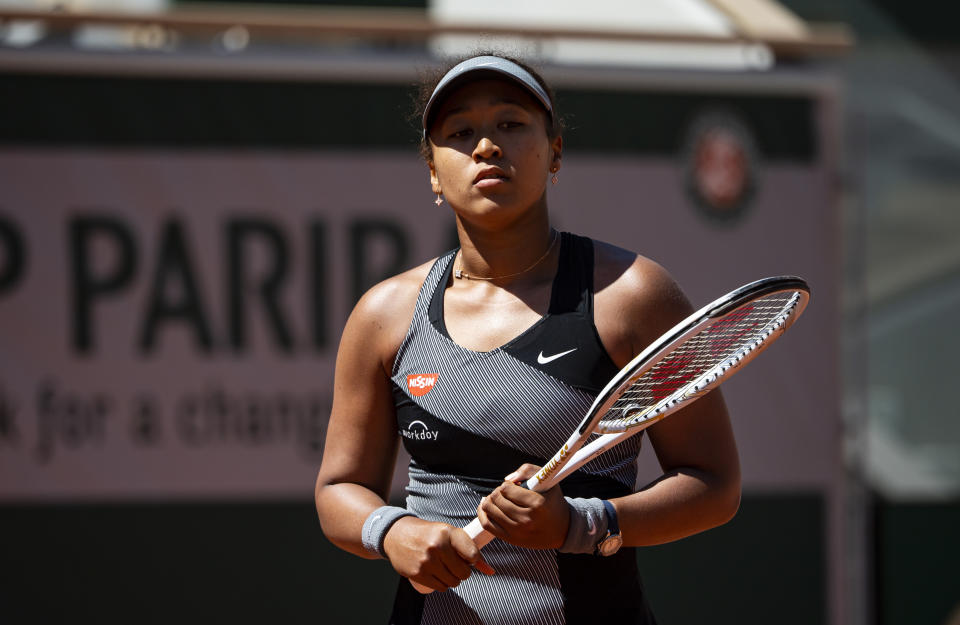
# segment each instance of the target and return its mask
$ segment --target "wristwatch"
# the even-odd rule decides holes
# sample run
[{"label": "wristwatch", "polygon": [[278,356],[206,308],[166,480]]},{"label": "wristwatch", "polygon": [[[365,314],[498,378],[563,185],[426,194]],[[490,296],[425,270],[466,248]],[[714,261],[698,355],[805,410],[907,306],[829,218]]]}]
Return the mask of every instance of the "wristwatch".
[{"label": "wristwatch", "polygon": [[595,546],[595,555],[608,556],[615,554],[622,546],[622,538],[618,522],[616,510],[611,502],[607,500],[603,500],[607,521],[607,532],[605,537]]}]

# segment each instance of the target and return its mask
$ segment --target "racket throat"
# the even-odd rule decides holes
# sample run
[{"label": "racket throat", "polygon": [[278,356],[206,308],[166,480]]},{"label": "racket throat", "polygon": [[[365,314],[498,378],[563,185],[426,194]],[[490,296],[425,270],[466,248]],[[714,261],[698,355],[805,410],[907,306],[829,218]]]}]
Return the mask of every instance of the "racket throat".
[{"label": "racket throat", "polygon": [[[556,470],[563,466],[570,454],[570,445],[566,442],[554,457],[549,460],[535,475],[537,482],[541,483],[548,479]],[[528,483],[528,487],[532,488]]]}]

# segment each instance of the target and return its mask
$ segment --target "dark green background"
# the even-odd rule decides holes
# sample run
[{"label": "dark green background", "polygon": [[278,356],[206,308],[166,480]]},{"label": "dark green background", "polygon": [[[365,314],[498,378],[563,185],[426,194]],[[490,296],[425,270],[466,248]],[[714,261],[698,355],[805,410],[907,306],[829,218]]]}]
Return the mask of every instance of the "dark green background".
[{"label": "dark green background", "polygon": [[[234,147],[296,150],[325,149],[389,149],[416,154],[420,135],[419,123],[409,120],[414,110],[412,88],[406,85],[342,83],[165,79],[40,75],[0,72],[0,101],[4,102],[4,115],[0,116],[0,145],[177,148],[190,150]],[[690,122],[702,111],[719,110],[736,115],[752,130],[762,157],[772,161],[813,162],[817,154],[814,126],[815,101],[807,97],[785,96],[566,89],[558,92],[558,109],[566,121],[565,150],[671,156],[680,151]]]},{"label": "dark green background", "polygon": [[[0,515],[3,555],[0,570],[0,620],[6,624],[88,622],[107,624],[232,623],[386,623],[397,578],[385,561],[366,561],[336,549],[323,537],[312,502],[258,504],[246,503],[220,504],[184,503],[104,505],[1,506]],[[736,518],[723,527],[672,544],[639,550],[638,558],[647,591],[661,625],[688,623],[809,625],[824,622],[826,607],[824,581],[824,506],[819,497],[811,495],[746,497]]]}]

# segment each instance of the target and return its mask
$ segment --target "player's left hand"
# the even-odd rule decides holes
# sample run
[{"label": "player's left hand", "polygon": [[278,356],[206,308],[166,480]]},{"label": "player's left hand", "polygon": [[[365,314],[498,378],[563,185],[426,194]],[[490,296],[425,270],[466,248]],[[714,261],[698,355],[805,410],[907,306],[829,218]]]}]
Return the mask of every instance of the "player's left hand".
[{"label": "player's left hand", "polygon": [[517,546],[535,549],[557,549],[565,542],[569,524],[569,507],[559,486],[540,493],[529,490],[520,485],[535,474],[541,468],[531,464],[524,464],[505,478],[504,482],[482,500],[476,511],[482,527],[496,537]]}]

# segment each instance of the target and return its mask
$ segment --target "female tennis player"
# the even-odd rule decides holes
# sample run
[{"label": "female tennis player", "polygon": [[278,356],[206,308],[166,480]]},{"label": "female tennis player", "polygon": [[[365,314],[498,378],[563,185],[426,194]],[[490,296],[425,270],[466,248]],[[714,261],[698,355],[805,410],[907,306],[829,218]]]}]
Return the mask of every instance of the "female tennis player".
[{"label": "female tennis player", "polygon": [[[583,466],[559,485],[539,494],[521,486],[568,438],[607,381],[649,343],[692,311],[670,275],[650,258],[552,228],[545,189],[561,168],[563,148],[560,120],[551,90],[539,75],[524,64],[501,56],[483,55],[461,61],[424,88],[422,100],[423,150],[436,203],[455,215],[460,248],[374,286],[359,300],[344,329],[337,359],[332,413],[315,500],[324,533],[335,545],[364,558],[387,558],[401,578],[390,623],[519,623],[655,623],[638,578],[635,547],[673,541],[726,522],[737,512],[740,494],[739,459],[724,403],[717,391],[645,431],[663,474],[637,491],[635,460],[642,438],[638,435]],[[404,508],[386,505],[399,441],[410,453],[408,496]],[[476,517],[496,539],[481,551],[462,528]],[[407,580],[437,592],[422,595]]]}]

